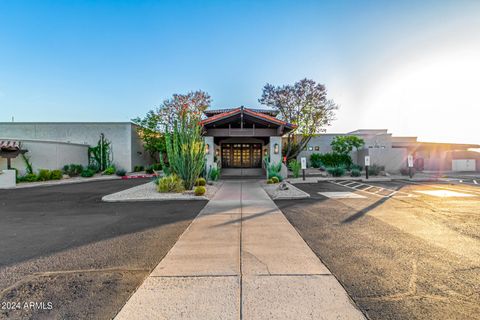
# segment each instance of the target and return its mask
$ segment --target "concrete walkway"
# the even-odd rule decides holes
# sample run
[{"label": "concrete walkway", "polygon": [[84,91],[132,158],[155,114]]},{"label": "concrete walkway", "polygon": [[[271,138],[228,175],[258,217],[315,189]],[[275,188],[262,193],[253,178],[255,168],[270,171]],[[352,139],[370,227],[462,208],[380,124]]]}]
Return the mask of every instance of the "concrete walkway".
[{"label": "concrete walkway", "polygon": [[298,319],[364,319],[363,314],[356,309],[343,288],[307,245],[256,181],[226,181],[222,187],[185,232],[171,250],[121,310],[115,319]]}]

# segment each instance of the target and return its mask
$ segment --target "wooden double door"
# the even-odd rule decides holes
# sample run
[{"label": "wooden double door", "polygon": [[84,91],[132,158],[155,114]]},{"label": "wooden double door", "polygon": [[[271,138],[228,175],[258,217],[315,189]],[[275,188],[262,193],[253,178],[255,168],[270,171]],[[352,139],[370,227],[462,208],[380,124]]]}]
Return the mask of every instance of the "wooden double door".
[{"label": "wooden double door", "polygon": [[222,144],[221,146],[222,168],[262,168],[262,145],[255,143],[232,143],[230,144]]}]

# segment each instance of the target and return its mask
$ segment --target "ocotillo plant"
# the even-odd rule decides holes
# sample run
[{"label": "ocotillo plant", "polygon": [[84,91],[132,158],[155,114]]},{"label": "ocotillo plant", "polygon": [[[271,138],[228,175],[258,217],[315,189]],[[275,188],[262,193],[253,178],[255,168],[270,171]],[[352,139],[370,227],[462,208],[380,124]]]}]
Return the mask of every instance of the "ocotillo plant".
[{"label": "ocotillo plant", "polygon": [[190,121],[184,117],[180,117],[180,119],[175,123],[171,132],[167,132],[165,136],[166,142],[166,147],[168,158],[172,171],[178,175],[184,182],[184,186],[186,190],[190,190],[193,188],[195,181],[199,176],[204,168],[205,164],[205,144],[202,137],[201,132],[202,129],[198,121]]}]

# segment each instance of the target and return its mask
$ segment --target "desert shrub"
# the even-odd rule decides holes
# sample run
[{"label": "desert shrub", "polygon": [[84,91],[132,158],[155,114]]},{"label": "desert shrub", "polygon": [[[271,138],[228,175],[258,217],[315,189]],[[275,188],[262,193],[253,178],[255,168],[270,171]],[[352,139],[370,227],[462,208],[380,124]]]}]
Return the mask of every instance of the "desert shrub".
[{"label": "desert shrub", "polygon": [[274,184],[275,182],[275,184],[280,182],[279,178],[277,176],[273,176],[271,179]]},{"label": "desert shrub", "polygon": [[299,177],[301,168],[301,163],[296,160],[291,160],[288,165],[290,170],[292,171],[294,177],[297,178]]},{"label": "desert shrub", "polygon": [[[95,173],[96,173],[100,171],[100,167],[97,164],[93,163],[91,165],[90,163],[87,167],[87,169],[94,172]],[[84,171],[83,169],[82,172]]]},{"label": "desert shrub", "polygon": [[194,186],[205,186],[206,184],[206,180],[203,178],[197,178],[195,182]]},{"label": "desert shrub", "polygon": [[38,173],[38,181],[47,181],[51,179],[51,174],[50,170],[44,169],[40,169]]},{"label": "desert shrub", "polygon": [[144,170],[144,167],[140,165],[136,165],[135,167],[134,165],[134,172],[139,172]]},{"label": "desert shrub", "polygon": [[352,161],[351,157],[347,154],[329,153],[325,153],[320,155],[320,159],[321,165],[322,165],[326,167],[338,167],[342,166],[343,167],[348,168],[352,165]]},{"label": "desert shrub", "polygon": [[126,170],[122,169],[119,169],[116,171],[116,175],[122,177],[126,175]]},{"label": "desert shrub", "polygon": [[357,170],[361,172],[362,172],[363,168],[361,165],[356,164],[352,164],[349,169],[352,170]]},{"label": "desert shrub", "polygon": [[361,175],[361,171],[357,169],[352,169],[350,174],[352,178],[353,177],[360,177]]},{"label": "desert shrub", "polygon": [[338,167],[328,167],[326,171],[334,177],[340,177],[344,175],[345,173],[345,168],[340,166],[336,166]]},{"label": "desert shrub", "polygon": [[63,178],[63,174],[62,170],[52,170],[50,173],[50,179],[53,180],[61,180]]},{"label": "desert shrub", "polygon": [[205,186],[196,186],[194,190],[194,194],[197,196],[201,196],[205,194],[206,190]]},{"label": "desert shrub", "polygon": [[154,172],[154,170],[152,166],[150,166],[146,168],[145,171],[146,174],[153,174]]},{"label": "desert shrub", "polygon": [[38,180],[38,178],[36,174],[32,173],[29,173],[25,175],[17,178],[17,182],[34,182]]},{"label": "desert shrub", "polygon": [[218,168],[211,168],[209,172],[209,179],[213,181],[217,181],[220,175],[220,169]]},{"label": "desert shrub", "polygon": [[321,155],[318,153],[314,153],[310,155],[310,163],[313,168],[318,168],[322,165],[321,160],[320,161]]},{"label": "desert shrub", "polygon": [[374,164],[370,166],[369,167],[369,175],[376,176],[377,176],[381,173],[379,172],[385,171],[385,167],[383,166],[381,166]]},{"label": "desert shrub", "polygon": [[95,175],[96,171],[95,171],[92,169],[87,168],[82,171],[80,175],[82,176],[80,177],[91,177]]},{"label": "desert shrub", "polygon": [[68,164],[70,165],[65,165],[63,168],[63,172],[71,177],[74,177],[80,175],[84,168],[83,167],[81,164]]},{"label": "desert shrub", "polygon": [[272,179],[268,179],[267,182],[267,184],[274,184],[274,183]]},{"label": "desert shrub", "polygon": [[112,165],[108,167],[103,171],[104,176],[105,175],[111,175],[115,174],[116,170],[115,166]]},{"label": "desert shrub", "polygon": [[159,179],[158,184],[158,189],[157,187],[158,192],[164,193],[169,192],[182,192],[184,191],[184,187],[183,180],[176,175],[177,174],[173,174]]},{"label": "desert shrub", "polygon": [[280,181],[284,180],[283,179],[280,173],[281,171],[282,165],[281,161],[280,163],[274,164],[268,164],[267,171],[267,178],[271,179],[271,178],[275,177]]}]

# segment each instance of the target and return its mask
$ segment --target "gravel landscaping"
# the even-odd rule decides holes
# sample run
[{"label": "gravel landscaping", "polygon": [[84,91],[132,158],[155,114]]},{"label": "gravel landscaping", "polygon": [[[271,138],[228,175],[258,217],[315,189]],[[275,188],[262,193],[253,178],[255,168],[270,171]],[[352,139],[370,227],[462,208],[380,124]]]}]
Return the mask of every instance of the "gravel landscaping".
[{"label": "gravel landscaping", "polygon": [[268,184],[262,181],[261,185],[267,193],[273,200],[290,199],[300,199],[309,198],[310,196],[309,194],[301,190],[289,183],[285,182],[287,189],[283,191],[280,187],[281,183],[273,184]]},{"label": "gravel landscaping", "polygon": [[222,182],[216,182],[211,185],[206,186],[207,192],[202,196],[194,196],[193,190],[180,193],[161,193],[157,191],[156,186],[153,182],[150,182],[145,184],[104,196],[101,201],[112,202],[141,201],[151,201],[174,200],[210,200],[221,186]]}]

